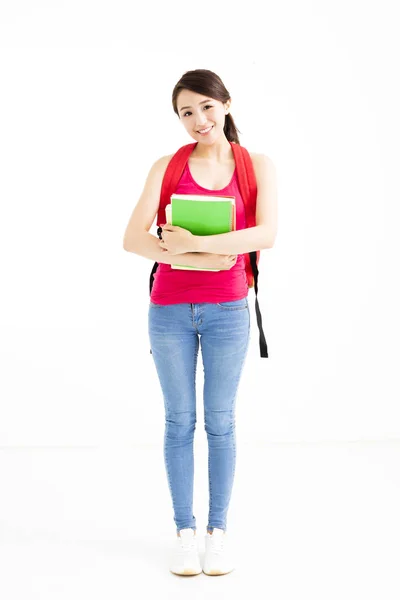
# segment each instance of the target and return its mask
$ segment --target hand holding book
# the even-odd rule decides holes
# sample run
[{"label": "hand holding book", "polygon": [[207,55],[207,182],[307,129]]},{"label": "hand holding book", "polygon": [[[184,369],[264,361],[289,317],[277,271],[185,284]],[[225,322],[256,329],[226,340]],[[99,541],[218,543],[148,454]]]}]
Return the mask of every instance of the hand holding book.
[{"label": "hand holding book", "polygon": [[168,252],[171,255],[175,255],[195,251],[193,240],[195,236],[188,230],[178,226],[167,223],[162,228],[162,240],[160,240],[160,245],[163,250]]},{"label": "hand holding book", "polygon": [[209,253],[197,253],[203,257],[204,263],[202,266],[202,259],[200,259],[200,266],[206,269],[224,270],[228,270],[233,267],[236,263],[237,259],[237,255],[225,255]]},{"label": "hand holding book", "polygon": [[[193,247],[193,236],[218,234],[236,230],[236,208],[234,196],[224,196],[176,194],[171,194],[171,204],[167,205],[165,211],[167,224],[163,230],[163,236],[166,229],[165,242],[160,241],[160,246],[169,249],[175,254],[190,252],[196,252]],[[198,253],[201,263],[206,265],[202,267],[198,266],[199,262],[196,256],[196,266],[187,266],[176,264],[171,264],[171,269],[180,269],[209,270],[216,271],[230,269],[237,261],[237,255],[214,255],[210,253]]]}]

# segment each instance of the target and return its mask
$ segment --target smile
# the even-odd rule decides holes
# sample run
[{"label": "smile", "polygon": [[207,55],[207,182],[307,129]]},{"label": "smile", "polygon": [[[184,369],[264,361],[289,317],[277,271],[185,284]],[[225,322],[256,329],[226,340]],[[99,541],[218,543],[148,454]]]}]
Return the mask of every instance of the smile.
[{"label": "smile", "polygon": [[208,128],[203,130],[198,131],[201,135],[205,135],[210,132],[213,127],[214,126],[212,126]]}]

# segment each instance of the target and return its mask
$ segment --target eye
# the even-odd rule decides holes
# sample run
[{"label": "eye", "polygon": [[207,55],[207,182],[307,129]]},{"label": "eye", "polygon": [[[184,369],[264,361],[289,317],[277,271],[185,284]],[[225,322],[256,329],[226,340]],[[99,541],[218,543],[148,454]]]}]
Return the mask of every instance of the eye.
[{"label": "eye", "polygon": [[[184,117],[188,114],[191,114],[190,111],[187,111],[187,112],[183,114],[183,118]],[[206,105],[205,108],[211,108],[214,106],[212,105]]]}]

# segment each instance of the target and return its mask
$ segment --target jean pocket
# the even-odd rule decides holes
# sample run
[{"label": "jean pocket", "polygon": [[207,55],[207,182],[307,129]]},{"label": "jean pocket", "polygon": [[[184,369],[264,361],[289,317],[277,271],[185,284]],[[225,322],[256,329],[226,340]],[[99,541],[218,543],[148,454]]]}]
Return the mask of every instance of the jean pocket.
[{"label": "jean pocket", "polygon": [[248,308],[248,300],[246,296],[245,298],[237,300],[221,302],[215,304],[219,307],[228,310],[237,310],[244,309]]}]

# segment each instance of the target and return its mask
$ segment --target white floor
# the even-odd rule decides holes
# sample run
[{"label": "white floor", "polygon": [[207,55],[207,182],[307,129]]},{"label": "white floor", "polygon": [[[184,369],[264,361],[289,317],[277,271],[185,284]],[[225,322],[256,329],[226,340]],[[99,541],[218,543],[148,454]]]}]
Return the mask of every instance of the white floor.
[{"label": "white floor", "polygon": [[[80,600],[168,598],[220,598],[222,593],[237,598],[331,600],[400,600],[400,442],[250,445],[240,440],[237,450],[236,475],[228,518],[228,532],[237,556],[237,569],[230,574],[218,577],[205,576],[180,577],[168,572],[169,554],[176,535],[161,446],[116,448],[0,448],[0,597],[5,600]],[[196,442],[194,507],[202,555],[208,508],[207,449],[203,442]]]}]

